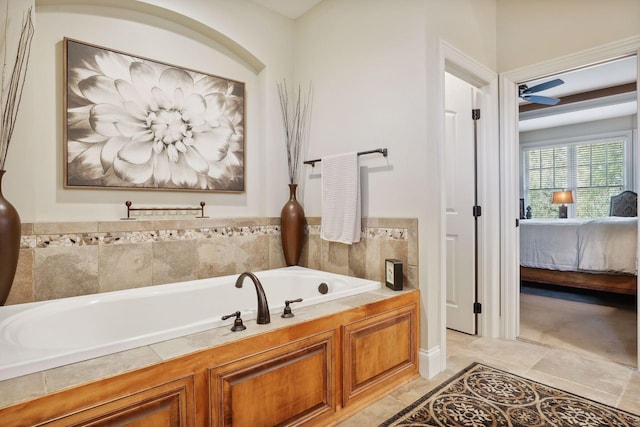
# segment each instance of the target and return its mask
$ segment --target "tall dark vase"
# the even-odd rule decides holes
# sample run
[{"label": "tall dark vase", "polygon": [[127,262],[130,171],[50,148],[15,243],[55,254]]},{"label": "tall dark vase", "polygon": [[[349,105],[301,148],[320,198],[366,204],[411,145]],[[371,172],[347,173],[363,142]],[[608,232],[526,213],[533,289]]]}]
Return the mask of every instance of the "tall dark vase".
[{"label": "tall dark vase", "polygon": [[6,170],[0,170],[0,305],[4,305],[6,301],[13,282],[17,267],[20,247],[21,231],[21,222],[17,211],[11,203],[5,199],[2,193],[2,179]]},{"label": "tall dark vase", "polygon": [[289,184],[290,194],[290,198],[281,210],[281,233],[283,252],[287,266],[297,265],[302,251],[304,234],[305,216],[303,208],[296,198],[296,194],[297,184]]}]

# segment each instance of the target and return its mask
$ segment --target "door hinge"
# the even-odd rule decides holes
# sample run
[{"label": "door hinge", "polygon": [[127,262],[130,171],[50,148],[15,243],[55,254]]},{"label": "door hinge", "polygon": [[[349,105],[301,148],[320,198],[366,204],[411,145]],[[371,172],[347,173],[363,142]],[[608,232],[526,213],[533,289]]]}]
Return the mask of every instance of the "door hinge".
[{"label": "door hinge", "polygon": [[473,206],[473,216],[477,218],[478,216],[479,218],[482,214],[482,211],[481,206],[477,205],[475,206]]},{"label": "door hinge", "polygon": [[473,313],[476,314],[481,314],[482,312],[482,308],[481,303],[478,302],[474,302],[473,307]]},{"label": "door hinge", "polygon": [[520,223],[520,221],[517,217],[515,220],[515,227],[519,227]]},{"label": "door hinge", "polygon": [[472,120],[479,120],[480,118],[480,109],[472,109]]}]

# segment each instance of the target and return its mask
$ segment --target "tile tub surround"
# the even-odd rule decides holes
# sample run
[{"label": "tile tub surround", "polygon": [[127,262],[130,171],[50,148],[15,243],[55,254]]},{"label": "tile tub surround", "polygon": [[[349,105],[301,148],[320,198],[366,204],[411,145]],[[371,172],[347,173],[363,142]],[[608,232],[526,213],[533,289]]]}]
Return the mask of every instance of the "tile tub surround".
[{"label": "tile tub surround", "polygon": [[[238,218],[174,219],[92,222],[26,223],[22,225],[22,239],[18,270],[6,305],[104,292],[240,273],[245,271],[273,269],[285,266],[280,239],[279,218]],[[398,218],[362,218],[363,236],[361,242],[351,245],[329,242],[320,239],[320,217],[309,217],[300,265],[330,272],[374,280],[383,281],[383,264],[386,257],[403,260],[405,288],[417,288],[418,274],[417,220]]]}]

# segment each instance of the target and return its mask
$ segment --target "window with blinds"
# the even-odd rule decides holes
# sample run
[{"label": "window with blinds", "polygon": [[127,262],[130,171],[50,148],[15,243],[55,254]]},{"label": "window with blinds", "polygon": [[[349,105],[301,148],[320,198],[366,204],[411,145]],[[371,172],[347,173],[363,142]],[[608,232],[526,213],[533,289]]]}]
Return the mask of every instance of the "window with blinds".
[{"label": "window with blinds", "polygon": [[630,163],[627,158],[628,136],[616,136],[605,139],[559,144],[540,145],[522,149],[523,167],[522,166],[525,203],[531,207],[532,218],[558,218],[558,206],[551,203],[553,191],[572,190],[575,203],[569,206],[569,217],[590,218],[608,216],[609,212],[610,197],[622,191],[631,175]]}]

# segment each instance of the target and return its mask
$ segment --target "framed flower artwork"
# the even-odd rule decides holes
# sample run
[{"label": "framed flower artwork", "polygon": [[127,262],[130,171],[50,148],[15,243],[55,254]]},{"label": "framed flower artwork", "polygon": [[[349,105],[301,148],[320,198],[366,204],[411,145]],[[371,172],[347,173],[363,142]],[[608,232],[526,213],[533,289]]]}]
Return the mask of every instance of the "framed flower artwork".
[{"label": "framed flower artwork", "polygon": [[65,171],[64,188],[143,189],[244,192],[244,117],[245,83],[191,70],[66,38],[64,42],[65,86],[65,122],[64,131]]}]

